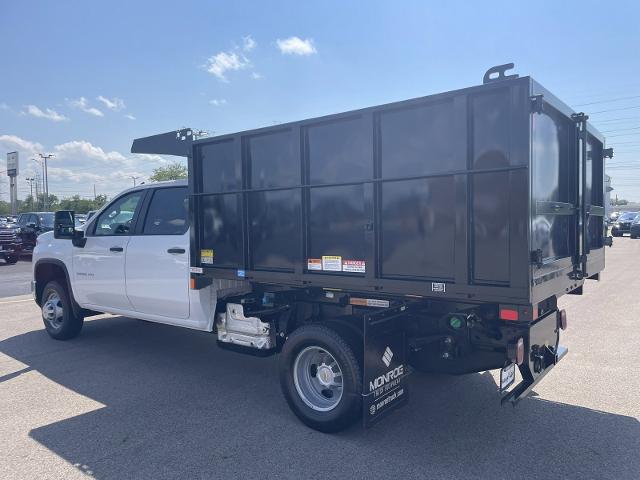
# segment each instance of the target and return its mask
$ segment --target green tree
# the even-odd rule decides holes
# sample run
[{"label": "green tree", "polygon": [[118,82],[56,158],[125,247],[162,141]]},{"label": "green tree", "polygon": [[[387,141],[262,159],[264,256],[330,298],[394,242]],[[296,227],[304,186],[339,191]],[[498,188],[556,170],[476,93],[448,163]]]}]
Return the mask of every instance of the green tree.
[{"label": "green tree", "polygon": [[0,201],[0,215],[7,215],[11,213],[11,206],[9,202],[4,201]]},{"label": "green tree", "polygon": [[97,195],[93,201],[92,204],[92,208],[89,210],[97,210],[107,203],[107,199],[108,200],[106,195],[102,194],[103,195]]},{"label": "green tree", "polygon": [[46,210],[47,211],[55,211],[59,209],[59,201],[57,195],[49,194],[48,200],[46,203],[46,209],[45,206],[45,194],[41,193],[37,197],[36,199],[31,198],[31,195],[28,195],[25,200],[18,202],[18,212],[22,213],[25,212]]},{"label": "green tree", "polygon": [[150,177],[150,181],[162,181],[182,179],[187,178],[187,166],[177,161],[165,166],[154,169],[153,173]]}]

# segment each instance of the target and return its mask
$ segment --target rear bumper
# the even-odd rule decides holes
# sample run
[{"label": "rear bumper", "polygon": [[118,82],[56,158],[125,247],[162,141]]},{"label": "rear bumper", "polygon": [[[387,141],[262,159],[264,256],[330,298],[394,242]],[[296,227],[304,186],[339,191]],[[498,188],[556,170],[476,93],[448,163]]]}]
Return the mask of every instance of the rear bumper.
[{"label": "rear bumper", "polygon": [[511,390],[504,394],[501,401],[502,405],[508,403],[515,404],[530,393],[533,388],[540,382],[567,353],[568,349],[559,344],[559,319],[557,310],[529,326],[525,342],[525,358],[519,368],[523,380]]},{"label": "rear bumper", "polygon": [[552,369],[568,352],[568,348],[562,346],[558,346],[555,355],[555,359],[554,363],[550,365],[540,374],[533,380],[524,380],[502,397],[501,402],[502,405],[509,403],[515,406],[521,399],[526,398],[533,389]]}]

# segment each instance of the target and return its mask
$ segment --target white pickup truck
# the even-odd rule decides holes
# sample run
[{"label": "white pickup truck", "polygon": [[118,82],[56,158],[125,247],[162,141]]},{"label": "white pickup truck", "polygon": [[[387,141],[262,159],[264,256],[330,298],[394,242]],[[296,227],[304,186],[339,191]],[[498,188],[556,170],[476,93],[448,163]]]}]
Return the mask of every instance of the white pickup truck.
[{"label": "white pickup truck", "polygon": [[186,202],[187,190],[186,181],[174,181],[139,186],[121,193],[83,225],[83,248],[76,248],[71,241],[55,239],[53,231],[40,235],[33,253],[33,292],[36,301],[41,308],[46,331],[55,339],[68,339],[78,335],[82,327],[84,317],[95,312],[116,314],[144,320],[208,331],[213,331],[217,294],[226,290],[232,291],[243,288],[243,281],[220,280],[208,288],[194,290],[189,288],[189,239]]}]

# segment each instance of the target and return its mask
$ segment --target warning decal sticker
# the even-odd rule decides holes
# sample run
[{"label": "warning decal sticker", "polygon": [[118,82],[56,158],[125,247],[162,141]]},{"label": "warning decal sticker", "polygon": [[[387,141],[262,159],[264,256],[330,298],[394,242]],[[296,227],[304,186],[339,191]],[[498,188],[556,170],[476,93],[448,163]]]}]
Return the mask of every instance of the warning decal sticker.
[{"label": "warning decal sticker", "polygon": [[320,259],[308,258],[307,265],[307,269],[310,270],[315,270],[317,271],[322,270],[322,260]]},{"label": "warning decal sticker", "polygon": [[343,260],[342,267],[342,271],[346,272],[359,273],[365,273],[366,268],[365,265],[365,261],[359,260]]},{"label": "warning decal sticker", "polygon": [[322,269],[325,271],[342,271],[342,256],[322,256]]},{"label": "warning decal sticker", "polygon": [[201,261],[202,264],[213,264],[214,253],[213,250],[209,249],[202,249],[200,253]]}]

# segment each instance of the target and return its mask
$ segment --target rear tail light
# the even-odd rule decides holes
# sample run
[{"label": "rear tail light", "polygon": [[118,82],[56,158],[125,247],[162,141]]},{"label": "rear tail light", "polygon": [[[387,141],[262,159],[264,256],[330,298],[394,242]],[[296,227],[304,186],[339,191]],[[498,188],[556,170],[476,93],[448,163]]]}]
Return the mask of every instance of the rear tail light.
[{"label": "rear tail light", "polygon": [[508,356],[510,360],[520,366],[524,361],[525,347],[524,340],[521,336],[515,344],[510,344],[508,347]]},{"label": "rear tail light", "polygon": [[560,329],[565,330],[566,330],[567,326],[567,315],[565,310],[563,309],[558,312],[558,325]]},{"label": "rear tail light", "polygon": [[523,338],[519,338],[516,347],[516,363],[517,365],[521,365],[524,361],[524,342]]},{"label": "rear tail light", "polygon": [[514,309],[505,308],[501,308],[499,316],[501,320],[516,321],[519,319],[518,311]]}]

